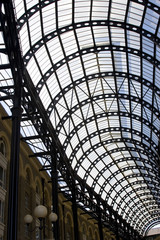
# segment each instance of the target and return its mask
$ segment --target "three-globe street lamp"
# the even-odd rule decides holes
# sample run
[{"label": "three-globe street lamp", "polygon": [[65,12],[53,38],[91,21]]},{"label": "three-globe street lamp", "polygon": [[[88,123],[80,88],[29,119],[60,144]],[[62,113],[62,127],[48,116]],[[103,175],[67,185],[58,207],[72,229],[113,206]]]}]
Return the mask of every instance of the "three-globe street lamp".
[{"label": "three-globe street lamp", "polygon": [[[39,205],[35,207],[34,212],[34,216],[39,219],[40,223],[39,229],[40,231],[40,240],[42,240],[42,230],[46,227],[42,225],[43,218],[44,220],[47,215],[47,208],[43,205]],[[56,213],[51,212],[49,216],[49,219],[52,224],[57,221],[58,217]],[[33,219],[32,215],[28,214],[24,217],[24,222],[29,226],[30,223],[32,223]],[[32,230],[33,231],[36,229]]]}]

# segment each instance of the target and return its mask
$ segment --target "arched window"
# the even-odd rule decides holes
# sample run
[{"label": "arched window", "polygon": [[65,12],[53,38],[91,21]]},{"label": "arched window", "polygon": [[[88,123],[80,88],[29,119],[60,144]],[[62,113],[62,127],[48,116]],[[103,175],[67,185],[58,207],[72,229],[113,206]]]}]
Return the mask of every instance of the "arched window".
[{"label": "arched window", "polygon": [[66,220],[66,240],[72,240],[72,227],[71,218],[68,214]]},{"label": "arched window", "polygon": [[48,193],[45,189],[44,194],[44,204],[46,207],[50,207],[48,206],[49,202],[49,198]]},{"label": "arched window", "polygon": [[89,228],[89,239],[92,240],[93,240],[93,234],[91,228]]},{"label": "arched window", "polygon": [[27,210],[27,212],[30,208],[30,198],[28,193],[26,191],[25,193],[25,207]]},{"label": "arched window", "polygon": [[6,170],[4,168],[0,166],[0,186],[5,189],[6,185]]},{"label": "arched window", "polygon": [[95,232],[95,240],[98,240],[99,239],[98,236],[97,232]]},{"label": "arched window", "polygon": [[41,200],[41,196],[40,185],[38,181],[36,181],[36,205],[40,205]]},{"label": "arched window", "polygon": [[1,156],[0,163],[0,186],[5,189],[6,181],[6,174],[7,162],[5,158],[4,160],[4,158],[6,154],[5,148],[6,149],[4,141],[1,137],[0,139],[0,158]]},{"label": "arched window", "polygon": [[2,138],[0,141],[0,153],[5,156],[6,152],[5,151],[5,144]]},{"label": "arched window", "polygon": [[40,192],[39,186],[40,185],[36,184],[36,193],[39,194]]},{"label": "arched window", "polygon": [[0,222],[2,222],[3,224],[4,220],[4,201],[0,200]]},{"label": "arched window", "polygon": [[82,234],[82,238],[83,240],[87,240],[86,228],[84,224],[83,225]]},{"label": "arched window", "polygon": [[29,185],[31,182],[31,178],[30,180],[31,176],[30,178],[30,172],[28,168],[26,171],[26,181]]}]

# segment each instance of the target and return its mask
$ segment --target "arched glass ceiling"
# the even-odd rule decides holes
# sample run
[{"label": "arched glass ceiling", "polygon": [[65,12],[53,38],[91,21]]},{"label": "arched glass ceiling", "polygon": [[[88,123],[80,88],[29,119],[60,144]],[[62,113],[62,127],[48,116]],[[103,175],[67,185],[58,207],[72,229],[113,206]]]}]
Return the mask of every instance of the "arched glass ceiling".
[{"label": "arched glass ceiling", "polygon": [[62,0],[58,1],[50,0],[43,1],[39,0],[15,0],[15,7],[19,35],[24,59],[24,63],[35,87],[35,91],[39,96],[54,127],[72,168],[78,176],[82,179],[111,206],[129,223],[142,234],[149,225],[160,218],[159,198],[160,194],[159,181],[159,156],[158,152],[160,123],[159,118],[160,108],[160,46],[159,32],[160,24],[159,16],[160,10],[160,0],[111,0]]}]

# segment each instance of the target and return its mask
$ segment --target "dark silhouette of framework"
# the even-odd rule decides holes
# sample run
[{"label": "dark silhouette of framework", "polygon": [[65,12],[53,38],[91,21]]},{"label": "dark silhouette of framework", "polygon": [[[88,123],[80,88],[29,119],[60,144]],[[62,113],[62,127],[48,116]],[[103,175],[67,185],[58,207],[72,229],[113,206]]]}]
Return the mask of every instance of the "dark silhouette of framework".
[{"label": "dark silhouette of framework", "polygon": [[[144,232],[149,230],[151,226],[159,221],[159,147],[157,139],[159,139],[159,103],[160,91],[158,82],[160,65],[158,54],[160,43],[159,35],[160,20],[157,21],[154,34],[149,27],[143,27],[147,13],[159,15],[160,9],[157,5],[149,1],[129,0],[126,5],[126,15],[124,21],[117,21],[111,17],[113,9],[111,1],[108,2],[108,20],[92,20],[75,22],[75,1],[72,1],[72,23],[65,26],[58,26],[58,1],[41,1],[28,9],[25,0],[24,4],[25,12],[16,20],[12,1],[7,1],[1,1],[1,32],[3,32],[5,46],[0,52],[9,56],[9,64],[2,64],[0,69],[11,69],[14,83],[10,85],[0,86],[0,91],[2,92],[1,101],[11,100],[13,104],[12,112],[13,130],[11,162],[10,187],[10,195],[9,202],[10,206],[17,206],[9,208],[8,223],[8,240],[16,237],[18,202],[17,198],[18,190],[18,156],[13,154],[19,147],[18,140],[20,140],[20,123],[28,122],[34,127],[36,134],[24,135],[21,139],[36,148],[35,140],[43,143],[44,149],[36,150],[34,155],[29,157],[39,157],[44,161],[43,170],[50,171],[53,193],[53,210],[58,213],[58,191],[63,192],[67,199],[72,202],[74,221],[74,237],[78,240],[77,207],[82,209],[98,222],[100,239],[103,240],[102,228],[106,227],[116,235],[116,239],[141,239]],[[46,34],[43,27],[43,9],[53,4],[55,8],[56,29]],[[37,13],[39,13],[42,35],[33,45],[29,28],[29,21]],[[132,10],[134,4],[142,8],[143,12],[140,27],[127,21],[127,16]],[[25,25],[27,25],[30,47],[22,57],[19,41],[19,35]],[[48,46],[51,40],[58,39],[63,56],[55,64]],[[65,44],[61,35],[66,32],[71,34],[78,47],[74,51],[66,53]],[[40,73],[38,81],[34,84],[27,67],[32,58],[36,63]],[[37,55],[43,45],[46,51],[47,58],[50,63],[46,70],[42,70]],[[85,49],[80,47],[82,39],[77,32],[83,30],[89,29],[92,40],[92,44],[85,45]],[[53,74],[59,85],[59,90],[53,98],[47,83]],[[97,42],[96,30],[107,28],[108,42]],[[45,108],[40,94],[44,86],[50,94],[50,104]],[[125,44],[122,45],[112,37],[114,29],[123,31]],[[84,75],[74,79],[72,60],[78,63]],[[67,76],[71,81],[63,86],[58,74],[60,69],[65,69]],[[132,34],[139,39],[139,48],[130,44],[129,39]],[[93,58],[93,67],[96,62],[96,68],[87,72],[86,62]],[[130,70],[139,58],[139,74]],[[112,69],[108,63],[109,70],[103,69],[103,56],[106,62],[111,60]],[[152,70],[152,81],[147,77],[145,65]],[[59,239],[57,222],[54,230],[55,240]],[[54,126],[51,118],[52,114],[60,121]],[[94,8],[94,1],[90,1],[90,17]],[[67,106],[64,110],[65,114],[61,114],[60,104]],[[84,127],[84,135],[82,139],[78,132]],[[152,46],[153,52],[146,50],[147,44]],[[110,123],[104,127],[100,127],[101,121]],[[76,145],[72,144],[74,135],[78,139]],[[87,142],[90,146],[86,151],[82,148]],[[67,149],[71,145],[71,153],[68,158]],[[60,139],[61,134],[67,136],[63,142]],[[97,173],[94,178],[91,172],[95,169]],[[92,164],[88,167],[85,163],[85,159]],[[81,121],[78,121],[77,113],[81,114]],[[94,123],[91,128],[96,128],[91,131],[88,126]],[[98,155],[100,148],[106,149]],[[77,158],[79,150],[83,153]],[[131,58],[135,59],[131,66]],[[73,168],[73,160],[77,161]],[[109,191],[105,189],[109,183]],[[102,165],[98,169],[98,162]],[[97,185],[101,190],[96,190]],[[90,176],[92,183],[88,181]],[[121,69],[124,65],[126,70]],[[83,177],[80,175],[85,171]],[[105,59],[105,54],[109,57]],[[68,124],[68,129],[64,126]],[[101,177],[105,181],[100,181]],[[116,202],[120,195],[120,199]]]}]

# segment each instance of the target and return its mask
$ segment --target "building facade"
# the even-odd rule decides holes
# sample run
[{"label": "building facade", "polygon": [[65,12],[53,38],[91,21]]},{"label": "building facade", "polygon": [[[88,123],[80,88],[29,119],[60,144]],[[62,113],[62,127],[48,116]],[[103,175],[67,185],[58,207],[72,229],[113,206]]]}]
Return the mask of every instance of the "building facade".
[{"label": "building facade", "polygon": [[[44,223],[45,227],[42,231],[42,239],[53,239],[52,227],[48,217],[51,211],[52,201],[52,188],[50,180],[50,177],[46,171],[39,171],[43,168],[37,158],[28,156],[33,154],[31,149],[25,142],[21,140],[20,149],[19,179],[19,205],[18,220],[18,240],[24,240],[40,239],[40,230],[39,228],[40,224],[39,220],[34,217],[34,210],[37,205],[44,205],[47,207],[48,213]],[[8,198],[9,176],[11,135],[11,119],[5,118],[6,114],[2,106],[0,106],[0,240],[7,240],[7,230]],[[74,238],[73,215],[71,202],[64,197],[62,193],[59,193],[59,211],[58,218],[59,224],[60,240],[73,240]],[[99,240],[99,234],[97,221],[80,209],[78,209],[78,225],[80,240]],[[115,239],[108,230],[103,228],[104,240],[110,240]],[[33,221],[28,227],[24,221],[24,217],[28,214],[33,215]]]}]

